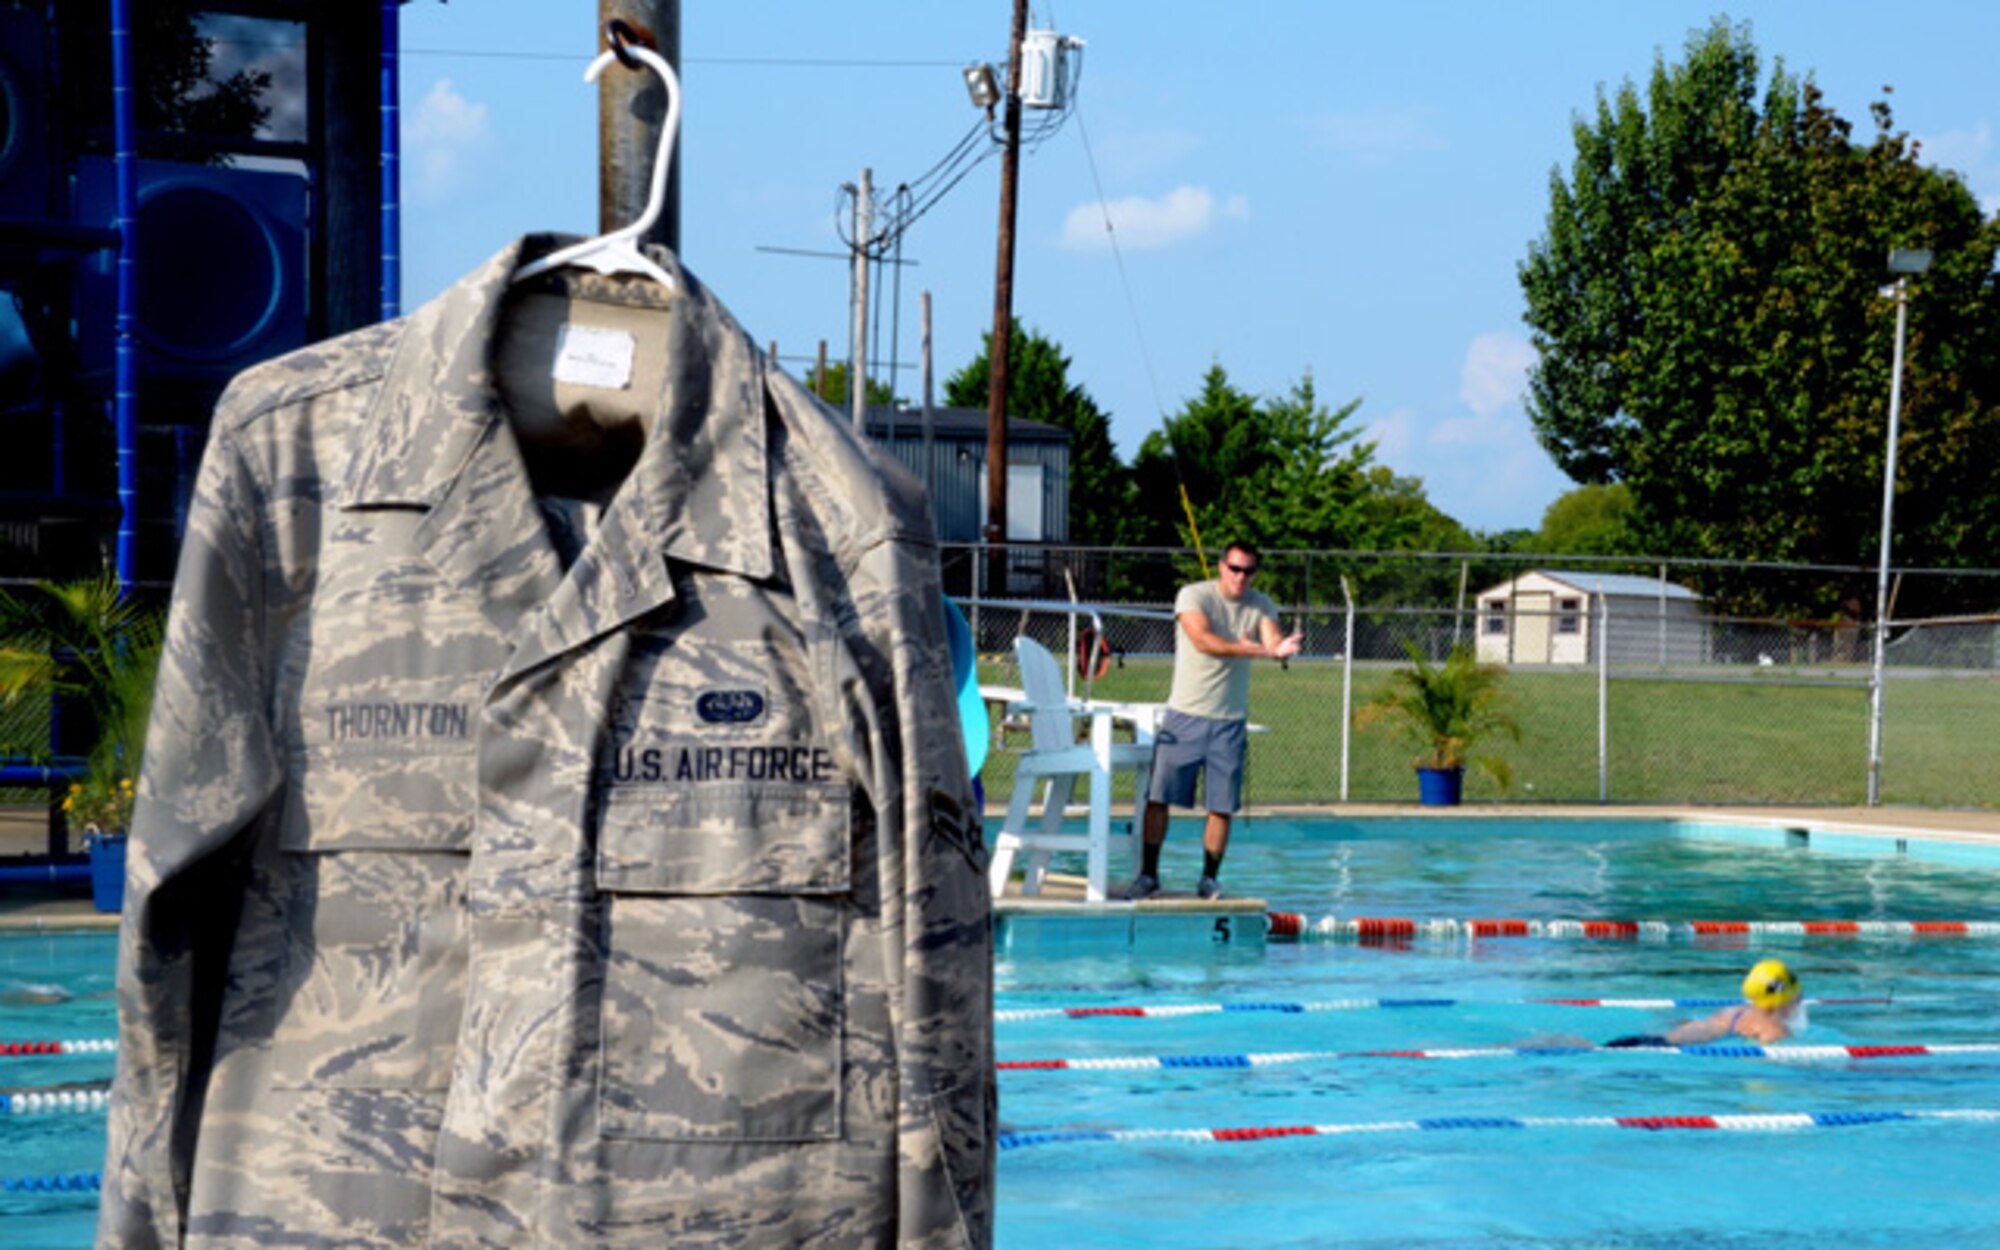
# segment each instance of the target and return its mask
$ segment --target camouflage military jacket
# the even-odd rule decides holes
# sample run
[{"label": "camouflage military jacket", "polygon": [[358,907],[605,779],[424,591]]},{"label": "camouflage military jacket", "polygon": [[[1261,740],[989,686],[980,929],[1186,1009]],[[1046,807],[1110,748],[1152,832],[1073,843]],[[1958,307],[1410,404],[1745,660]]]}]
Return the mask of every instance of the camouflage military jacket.
[{"label": "camouflage military jacket", "polygon": [[[918,488],[767,361],[692,275],[665,293],[665,380],[637,467],[568,560],[551,539],[487,359],[506,282],[532,238],[513,246],[422,310],[261,366],[236,380],[218,409],[183,547],[136,818],[118,978],[120,1041],[98,1240],[105,1246],[986,1246],[992,1234],[990,908],[950,676],[933,538]],[[554,280],[621,292],[638,284],[564,272]]]}]

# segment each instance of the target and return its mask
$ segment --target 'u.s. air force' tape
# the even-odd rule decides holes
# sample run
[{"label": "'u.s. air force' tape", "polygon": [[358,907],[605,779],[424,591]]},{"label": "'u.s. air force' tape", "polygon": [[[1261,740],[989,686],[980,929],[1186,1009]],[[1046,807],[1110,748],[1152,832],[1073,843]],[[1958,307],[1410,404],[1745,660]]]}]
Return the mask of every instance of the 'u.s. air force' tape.
[{"label": "'u.s. air force' tape", "polygon": [[974,640],[968,623],[962,612],[947,596],[943,601],[961,726],[970,772],[976,776],[980,771],[990,748],[990,729],[987,709],[979,691]]}]

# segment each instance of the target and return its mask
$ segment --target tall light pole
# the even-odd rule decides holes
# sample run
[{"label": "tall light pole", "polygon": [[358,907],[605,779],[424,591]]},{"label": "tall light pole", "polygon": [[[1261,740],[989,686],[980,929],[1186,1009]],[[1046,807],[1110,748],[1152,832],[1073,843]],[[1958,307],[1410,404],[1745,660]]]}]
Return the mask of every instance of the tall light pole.
[{"label": "tall light pole", "polygon": [[1932,253],[1928,250],[1898,248],[1889,253],[1889,270],[1899,275],[1890,290],[1897,306],[1885,460],[1877,596],[1877,612],[1872,667],[1867,804],[1879,806],[1886,636],[1889,622],[1888,598],[1893,509],[1899,434],[1901,381],[1903,370],[1909,276],[1925,273],[1931,265]]}]

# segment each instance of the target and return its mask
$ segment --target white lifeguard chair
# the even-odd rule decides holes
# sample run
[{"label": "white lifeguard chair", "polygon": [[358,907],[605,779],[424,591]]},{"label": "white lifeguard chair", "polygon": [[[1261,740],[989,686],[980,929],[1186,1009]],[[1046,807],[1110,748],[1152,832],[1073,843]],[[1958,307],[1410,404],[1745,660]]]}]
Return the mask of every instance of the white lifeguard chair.
[{"label": "white lifeguard chair", "polygon": [[[1027,855],[1022,894],[1038,895],[1050,856],[1057,851],[1082,851],[1087,855],[1086,896],[1090,902],[1106,901],[1109,860],[1114,845],[1129,855],[1138,847],[1138,808],[1143,802],[1151,762],[1153,708],[1109,703],[1071,701],[1066,694],[1061,668],[1051,652],[1029,637],[1016,637],[1015,649],[1030,727],[1031,745],[1020,757],[1005,822],[995,839],[990,868],[990,888],[995,899],[1003,895],[1018,851]],[[1135,819],[1122,830],[1112,831],[1110,809],[1113,777],[1122,770],[1136,774]],[[1079,779],[1088,780],[1089,795],[1085,831],[1064,833],[1060,826]],[[1111,739],[1114,719],[1127,719],[1136,725],[1138,741],[1118,744]],[[1077,715],[1088,715],[1092,726],[1087,742],[1078,742],[1074,726]],[[1041,810],[1031,826],[1030,813],[1037,789],[1042,790]]]}]

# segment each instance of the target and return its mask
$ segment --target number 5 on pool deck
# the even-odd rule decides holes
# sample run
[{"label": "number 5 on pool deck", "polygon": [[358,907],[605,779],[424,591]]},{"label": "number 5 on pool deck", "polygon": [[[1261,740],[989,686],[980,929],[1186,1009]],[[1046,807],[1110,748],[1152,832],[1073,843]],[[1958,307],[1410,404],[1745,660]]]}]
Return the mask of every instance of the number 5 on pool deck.
[{"label": "number 5 on pool deck", "polygon": [[1228,944],[1232,939],[1230,924],[1230,918],[1226,916],[1219,916],[1215,918],[1212,942],[1219,944]]}]

